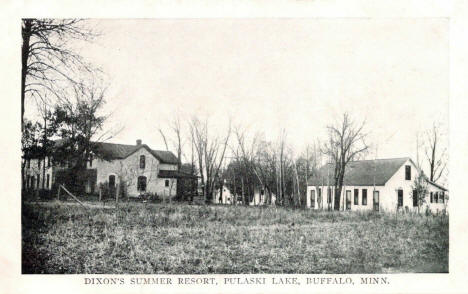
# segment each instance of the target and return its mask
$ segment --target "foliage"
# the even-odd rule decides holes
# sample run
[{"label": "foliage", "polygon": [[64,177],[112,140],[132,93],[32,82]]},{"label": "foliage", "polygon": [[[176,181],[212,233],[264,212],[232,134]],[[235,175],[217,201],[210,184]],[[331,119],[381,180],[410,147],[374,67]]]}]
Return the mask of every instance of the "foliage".
[{"label": "foliage", "polygon": [[279,273],[312,274],[435,272],[448,272],[448,259],[449,237],[447,216],[425,216],[414,214],[389,214],[366,212],[331,212],[284,208],[206,206],[175,204],[126,203],[117,207],[88,202],[85,209],[74,203],[47,202],[38,204],[24,203],[22,211],[22,273],[91,274],[217,274]]},{"label": "foliage", "polygon": [[24,129],[22,133],[22,148],[23,158],[33,154],[41,153],[42,149],[40,146],[42,125],[38,122],[34,122],[26,120],[24,124]]},{"label": "foliage", "polygon": [[419,210],[423,204],[426,203],[426,199],[429,192],[428,191],[428,186],[427,177],[423,174],[425,173],[421,172],[415,178],[412,185],[412,190],[411,195],[412,199],[417,198],[418,208]]}]

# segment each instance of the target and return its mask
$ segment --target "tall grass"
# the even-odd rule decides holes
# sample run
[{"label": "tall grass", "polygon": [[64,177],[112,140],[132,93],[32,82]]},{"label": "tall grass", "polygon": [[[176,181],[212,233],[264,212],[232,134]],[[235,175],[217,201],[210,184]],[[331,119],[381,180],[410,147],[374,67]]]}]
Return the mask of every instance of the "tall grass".
[{"label": "tall grass", "polygon": [[118,207],[91,205],[87,209],[70,203],[47,202],[35,204],[27,203],[23,205],[22,218],[23,249],[22,256],[23,273],[166,273],[189,274],[224,273],[371,273],[394,272],[448,272],[448,217],[393,214],[381,214],[369,212],[331,212],[269,207],[213,206],[176,204],[157,204],[125,203]]}]

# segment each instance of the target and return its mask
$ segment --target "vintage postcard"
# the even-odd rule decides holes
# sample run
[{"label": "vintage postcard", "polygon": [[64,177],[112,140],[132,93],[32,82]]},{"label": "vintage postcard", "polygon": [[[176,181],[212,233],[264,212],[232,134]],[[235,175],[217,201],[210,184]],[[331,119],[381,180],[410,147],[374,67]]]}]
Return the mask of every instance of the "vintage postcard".
[{"label": "vintage postcard", "polygon": [[3,129],[17,139],[11,161],[17,165],[8,172],[8,209],[18,220],[6,229],[8,255],[2,255],[2,293],[60,292],[87,293],[148,293],[327,292],[447,293],[463,292],[464,257],[458,253],[463,247],[463,213],[459,183],[462,144],[458,111],[451,111],[457,104],[453,63],[457,15],[439,1],[419,12],[388,8],[388,14],[378,14],[375,5],[349,14],[321,10],[315,14],[310,7],[328,7],[326,3],[293,3],[276,5],[276,13],[260,13],[263,4],[233,7],[250,7],[258,13],[216,13],[215,2],[208,11],[187,12],[188,5],[160,5],[168,11],[138,16],[118,9],[116,14],[62,13],[52,14],[28,7],[7,22],[13,27],[11,48],[17,53],[11,66],[17,68],[12,91],[18,106],[11,116],[19,127]]}]

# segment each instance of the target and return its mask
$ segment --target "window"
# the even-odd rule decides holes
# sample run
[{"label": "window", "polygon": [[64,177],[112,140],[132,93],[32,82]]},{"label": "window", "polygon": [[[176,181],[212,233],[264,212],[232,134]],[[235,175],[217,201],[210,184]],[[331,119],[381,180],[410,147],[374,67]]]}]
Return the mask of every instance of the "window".
[{"label": "window", "polygon": [[167,178],[165,181],[165,187],[169,187],[169,181]]},{"label": "window", "polygon": [[145,157],[146,156],[142,155],[140,157],[140,168],[143,169],[145,168]]},{"label": "window", "polygon": [[379,191],[374,191],[373,194],[373,207],[374,211],[379,211]]},{"label": "window", "polygon": [[115,187],[115,175],[109,175],[109,187],[111,188]]},{"label": "window", "polygon": [[367,189],[362,189],[362,205],[367,205]]},{"label": "window", "polygon": [[397,198],[398,196],[397,203],[398,203],[397,206],[399,207],[403,207],[403,190],[399,189],[401,190],[398,190],[398,194]]},{"label": "window", "polygon": [[418,195],[417,190],[413,190],[413,196],[412,194],[413,200],[413,207],[418,207]]},{"label": "window", "polygon": [[137,186],[137,190],[140,191],[146,191],[146,186],[147,182],[146,181],[146,177],[144,176],[140,176],[138,177]]},{"label": "window", "polygon": [[439,202],[438,192],[435,192],[434,198],[434,202],[437,203]]},{"label": "window", "polygon": [[442,191],[440,195],[441,203],[444,203],[444,198],[445,194],[444,196],[444,191]]},{"label": "window", "polygon": [[430,192],[430,203],[433,203],[433,192]]},{"label": "window", "polygon": [[51,175],[47,174],[46,185],[47,190],[49,187],[50,180],[50,176]]},{"label": "window", "polygon": [[311,208],[315,208],[315,190],[311,190]]},{"label": "window", "polygon": [[351,192],[352,191],[348,190],[346,192],[346,210],[350,210],[351,208]]},{"label": "window", "polygon": [[327,201],[327,203],[331,203],[332,202],[331,198],[332,200],[332,190],[330,187],[328,190]]},{"label": "window", "polygon": [[411,166],[407,165],[405,167],[405,180],[411,180]]},{"label": "window", "polygon": [[36,186],[39,190],[40,184],[40,176],[38,173],[37,177],[37,181]]},{"label": "window", "polygon": [[359,191],[358,189],[354,189],[354,205],[359,205],[359,199],[358,194],[359,196]]}]

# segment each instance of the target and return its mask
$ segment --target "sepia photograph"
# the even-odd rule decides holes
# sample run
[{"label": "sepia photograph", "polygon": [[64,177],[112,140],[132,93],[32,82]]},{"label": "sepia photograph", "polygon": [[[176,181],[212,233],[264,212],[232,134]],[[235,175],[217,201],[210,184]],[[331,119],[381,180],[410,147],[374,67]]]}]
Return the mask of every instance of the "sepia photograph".
[{"label": "sepia photograph", "polygon": [[21,114],[21,181],[21,274],[144,274],[148,275],[275,274],[376,274],[449,273],[449,225],[451,193],[449,182],[449,22],[447,18],[131,18],[21,18],[21,29]]}]

